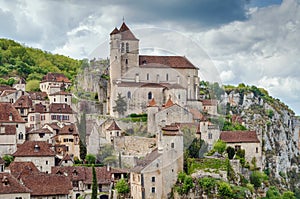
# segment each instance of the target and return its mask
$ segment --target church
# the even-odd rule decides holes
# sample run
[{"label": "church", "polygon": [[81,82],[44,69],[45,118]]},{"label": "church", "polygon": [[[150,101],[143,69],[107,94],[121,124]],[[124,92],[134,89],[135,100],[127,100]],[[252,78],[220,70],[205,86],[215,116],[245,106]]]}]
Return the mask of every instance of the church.
[{"label": "church", "polygon": [[[191,63],[185,56],[167,56],[139,55],[139,40],[132,32],[124,22],[123,22],[120,28],[115,28],[110,34],[110,80],[108,90],[108,100],[107,113],[114,117],[123,117],[133,113],[140,114],[145,113],[150,101],[154,99],[158,107],[163,107],[170,98],[175,103],[182,107],[201,107],[201,103],[198,99],[199,81],[198,72],[198,68]],[[123,111],[116,111],[117,106],[116,101],[121,98],[127,103],[123,103]]]}]

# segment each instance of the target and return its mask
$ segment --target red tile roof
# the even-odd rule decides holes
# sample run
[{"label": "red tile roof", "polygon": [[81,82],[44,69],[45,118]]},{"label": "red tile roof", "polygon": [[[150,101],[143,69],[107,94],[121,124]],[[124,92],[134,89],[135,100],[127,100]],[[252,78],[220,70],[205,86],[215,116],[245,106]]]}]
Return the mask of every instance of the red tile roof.
[{"label": "red tile roof", "polygon": [[165,136],[170,136],[181,135],[183,134],[179,131],[179,127],[175,124],[170,124],[172,125],[166,125],[166,126],[162,128],[163,134]]},{"label": "red tile roof", "polygon": [[202,105],[205,106],[217,106],[218,102],[217,100],[211,99],[206,99],[202,100]]},{"label": "red tile roof", "polygon": [[47,110],[46,106],[40,103],[38,104],[33,105],[33,107],[30,111],[30,112],[41,113],[46,113],[47,111]]},{"label": "red tile roof", "polygon": [[120,128],[115,121],[114,119],[112,123],[107,129],[108,131],[117,130],[122,130]]},{"label": "red tile roof", "polygon": [[23,95],[22,96],[18,98],[16,102],[14,103],[14,107],[17,108],[31,108],[32,106],[32,99],[29,97],[31,96]]},{"label": "red tile roof", "polygon": [[9,166],[10,171],[13,176],[18,179],[19,179],[23,176],[31,175],[33,173],[39,173],[39,171],[35,165],[31,162],[19,162],[13,161]]},{"label": "red tile roof", "polygon": [[148,107],[157,107],[156,102],[154,98],[152,98],[149,102]]},{"label": "red tile roof", "polygon": [[41,83],[46,82],[58,82],[71,83],[71,82],[64,74],[60,73],[52,73],[50,72],[48,73],[44,76],[43,77],[41,81]]},{"label": "red tile roof", "polygon": [[168,100],[163,106],[166,108],[170,107],[174,105],[173,101],[172,101],[170,97]]},{"label": "red tile roof", "polygon": [[0,93],[6,90],[16,90],[16,89],[10,86],[6,85],[0,85]]},{"label": "red tile roof", "polygon": [[[0,122],[9,123],[25,123],[25,122],[22,118],[19,113],[13,106],[11,103],[1,102],[0,105]],[[10,121],[10,116],[12,116],[12,118]]]},{"label": "red tile roof", "polygon": [[32,100],[45,100],[47,97],[47,93],[45,92],[28,92],[28,93],[30,96]]},{"label": "red tile roof", "polygon": [[65,195],[69,194],[72,189],[72,185],[70,180],[67,176],[61,175],[51,174],[39,173],[35,173],[33,174],[32,174],[22,178],[22,181],[25,185],[28,188],[32,191],[30,196],[46,196],[61,195]]},{"label": "red tile roof", "polygon": [[76,135],[78,134],[75,124],[69,124],[71,125],[66,125],[61,128],[59,128],[59,130],[57,134],[62,135]]},{"label": "red tile roof", "polygon": [[[4,197],[2,194],[6,194],[23,193],[30,193],[31,191],[23,185],[14,177],[9,173],[0,173],[0,194]],[[11,197],[6,197],[9,198]]]},{"label": "red tile roof", "polygon": [[49,105],[49,113],[61,113],[72,114],[73,112],[73,111],[70,105],[63,103],[53,103]]},{"label": "red tile roof", "polygon": [[49,129],[45,128],[39,128],[41,129],[31,130],[28,132],[26,133],[29,134],[38,134],[42,133],[47,134],[52,134],[52,133]]},{"label": "red tile roof", "polygon": [[182,56],[158,56],[144,55],[140,55],[139,58],[139,63],[140,67],[146,67],[153,68],[151,67],[160,68],[168,68],[187,69],[197,69],[186,57]]},{"label": "red tile roof", "polygon": [[70,161],[74,163],[74,162],[70,155],[68,154],[66,154],[61,160],[58,165],[60,165],[65,161]]},{"label": "red tile roof", "polygon": [[44,157],[55,156],[55,152],[52,150],[50,148],[48,143],[43,141],[25,141],[23,144],[19,145],[18,149],[17,150],[13,155],[15,157]]},{"label": "red tile roof", "polygon": [[227,143],[258,143],[260,142],[257,137],[257,135],[255,131],[222,131],[220,135],[220,139]]}]

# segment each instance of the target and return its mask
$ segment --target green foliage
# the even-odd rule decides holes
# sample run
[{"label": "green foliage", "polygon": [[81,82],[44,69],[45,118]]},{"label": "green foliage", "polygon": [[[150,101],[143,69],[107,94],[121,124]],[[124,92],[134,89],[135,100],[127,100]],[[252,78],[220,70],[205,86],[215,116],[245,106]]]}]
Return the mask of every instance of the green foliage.
[{"label": "green foliage", "polygon": [[295,194],[293,192],[289,191],[285,191],[282,195],[282,199],[296,199]]},{"label": "green foliage", "polygon": [[239,123],[233,123],[228,121],[224,121],[224,125],[223,126],[222,131],[240,131],[247,130],[247,128],[241,124]]},{"label": "green foliage", "polygon": [[235,154],[235,149],[233,147],[229,146],[228,146],[226,150],[227,154],[228,152],[228,157],[230,160],[233,159],[233,158]]},{"label": "green foliage", "polygon": [[95,156],[91,154],[87,154],[85,158],[85,161],[89,164],[95,164],[96,162],[96,157]]},{"label": "green foliage", "polygon": [[213,149],[219,153],[220,154],[221,154],[225,151],[226,147],[226,143],[225,142],[221,140],[217,140],[214,145],[213,148]]},{"label": "green foliage", "polygon": [[175,185],[175,190],[181,195],[186,194],[190,191],[189,190],[193,188],[194,186],[193,180],[191,176],[184,174],[186,173],[181,172],[179,176],[178,174],[178,181],[179,183],[176,187]]},{"label": "green foliage", "polygon": [[266,113],[269,118],[272,119],[274,115],[274,111],[270,109],[266,110]]},{"label": "green foliage", "polygon": [[2,77],[13,76],[17,75],[27,80],[31,80],[35,79],[40,80],[41,76],[45,75],[48,72],[61,72],[63,73],[72,80],[77,73],[82,61],[75,60],[65,56],[59,55],[54,55],[48,52],[43,51],[38,49],[26,47],[12,40],[0,39],[0,72]]},{"label": "green foliage", "polygon": [[279,191],[275,186],[271,186],[266,193],[266,197],[263,199],[277,199],[281,198],[281,195]]},{"label": "green foliage", "polygon": [[205,192],[209,195],[210,195],[211,191],[213,191],[215,187],[217,184],[217,183],[216,179],[209,177],[203,177],[205,178],[200,178],[198,181],[199,184]]},{"label": "green foliage", "polygon": [[213,171],[213,170],[217,172],[218,170],[227,171],[227,169],[226,160],[222,159],[206,158],[202,159],[190,159],[188,160],[189,164],[188,172],[189,174],[193,173],[198,170],[200,170]]},{"label": "green foliage", "polygon": [[26,85],[26,91],[40,91],[40,86],[39,88],[40,82],[39,80],[31,80],[27,82]]},{"label": "green foliage", "polygon": [[218,187],[218,193],[221,197],[226,198],[232,198],[233,192],[232,188],[231,188],[230,184],[229,184],[225,182],[219,182]]},{"label": "green foliage", "polygon": [[127,109],[127,103],[126,103],[124,95],[122,98],[121,93],[118,93],[118,96],[116,100],[115,101],[116,105],[113,107],[113,111],[116,112],[121,116],[123,116]]},{"label": "green foliage", "polygon": [[201,143],[205,143],[203,142],[205,141],[195,138],[194,139],[190,145],[187,150],[189,158],[199,158],[199,152],[201,147]]},{"label": "green foliage", "polygon": [[97,199],[97,193],[98,189],[97,178],[96,171],[94,166],[92,166],[92,173],[93,177],[92,182],[92,190],[91,199]]},{"label": "green foliage", "polygon": [[235,173],[230,163],[229,159],[226,159],[227,174],[227,178],[229,182],[230,181],[234,182],[236,178]]},{"label": "green foliage", "polygon": [[126,118],[122,119],[126,121],[137,122],[147,122],[147,115],[146,113],[140,114],[133,113],[131,114]]},{"label": "green foliage", "polygon": [[8,167],[9,166],[12,161],[13,163],[14,157],[10,155],[5,155],[1,158],[5,161],[5,167]]},{"label": "green foliage", "polygon": [[113,154],[114,150],[112,146],[113,145],[107,144],[102,147],[101,148],[98,154],[97,155],[97,160],[101,162],[102,163],[106,164],[111,163],[109,164],[113,163],[112,164],[117,162],[117,159],[115,155]]},{"label": "green foliage", "polygon": [[122,195],[125,194],[129,193],[130,189],[128,184],[123,177],[122,179],[121,179],[116,183],[115,187],[118,193]]},{"label": "green foliage", "polygon": [[257,171],[253,171],[250,176],[250,183],[253,184],[255,189],[259,189],[257,188],[261,187],[261,185],[263,181],[263,176],[261,172]]}]

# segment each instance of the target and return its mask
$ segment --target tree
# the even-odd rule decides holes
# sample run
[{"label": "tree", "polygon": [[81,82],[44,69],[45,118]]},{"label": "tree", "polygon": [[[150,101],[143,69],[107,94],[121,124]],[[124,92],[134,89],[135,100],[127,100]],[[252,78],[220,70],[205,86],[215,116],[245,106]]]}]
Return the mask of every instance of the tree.
[{"label": "tree", "polygon": [[231,187],[228,183],[224,182],[220,182],[218,188],[218,194],[223,198],[232,198],[233,194],[233,191]]},{"label": "tree", "polygon": [[87,154],[85,158],[86,162],[89,164],[95,164],[96,158],[95,156],[91,154]]},{"label": "tree", "polygon": [[97,180],[96,171],[94,165],[92,167],[92,173],[93,177],[92,184],[92,192],[91,199],[97,199],[97,195],[98,187]]},{"label": "tree", "polygon": [[295,194],[293,192],[289,191],[285,191],[282,195],[282,199],[296,199]]},{"label": "tree", "polygon": [[122,98],[121,93],[118,93],[118,96],[116,100],[115,99],[115,104],[117,104],[113,107],[113,111],[118,113],[120,115],[118,116],[123,116],[127,109],[127,104],[125,100],[125,99],[124,95]]},{"label": "tree", "polygon": [[261,185],[263,178],[261,173],[257,171],[253,171],[250,176],[250,183],[254,185],[254,188],[257,190]]},{"label": "tree", "polygon": [[5,165],[7,168],[14,159],[14,157],[10,155],[5,155],[1,158],[5,161]]},{"label": "tree", "polygon": [[127,182],[123,179],[125,178],[120,179],[116,184],[115,187],[118,193],[122,196],[123,196],[128,193],[129,193],[130,189]]},{"label": "tree", "polygon": [[40,86],[39,88],[40,82],[39,80],[31,80],[27,82],[26,85],[26,91],[40,91]]},{"label": "tree", "polygon": [[275,186],[271,186],[266,193],[266,195],[265,199],[276,199],[281,198],[280,192],[278,190]]},{"label": "tree", "polygon": [[228,146],[226,150],[227,154],[228,152],[228,157],[230,160],[233,159],[233,158],[235,154],[235,149],[233,147],[229,146]]},{"label": "tree", "polygon": [[214,144],[213,148],[214,150],[221,154],[225,151],[226,147],[226,143],[224,141],[220,140],[219,140]]}]

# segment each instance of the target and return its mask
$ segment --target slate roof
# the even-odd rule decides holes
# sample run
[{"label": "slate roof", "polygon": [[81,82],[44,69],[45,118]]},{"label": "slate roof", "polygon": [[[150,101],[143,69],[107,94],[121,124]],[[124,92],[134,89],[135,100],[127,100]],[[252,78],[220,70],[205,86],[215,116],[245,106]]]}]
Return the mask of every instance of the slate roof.
[{"label": "slate roof", "polygon": [[[3,102],[1,102],[0,105],[0,123],[25,123],[25,122],[22,118],[19,113],[13,106],[11,103]],[[12,118],[12,119],[10,122],[9,118],[11,114]]]},{"label": "slate roof", "polygon": [[[14,177],[9,173],[0,173],[0,181],[1,179],[0,186],[0,194],[5,194],[22,193],[30,193],[31,191],[23,185]],[[7,185],[4,184],[7,183]]]},{"label": "slate roof", "polygon": [[140,67],[153,68],[167,68],[186,69],[199,69],[193,65],[186,57],[182,56],[160,56],[144,55],[140,55],[139,58],[139,63]]},{"label": "slate roof", "polygon": [[[15,157],[44,157],[55,156],[55,155],[54,151],[50,149],[50,147],[48,143],[44,141],[25,141],[24,143],[18,146],[17,151],[12,155]],[[36,147],[39,147],[39,150],[35,150]]]},{"label": "slate roof", "polygon": [[227,143],[258,143],[260,142],[257,137],[256,131],[222,131],[220,135],[220,139]]},{"label": "slate roof", "polygon": [[108,131],[117,130],[122,130],[120,128],[115,121],[114,119],[112,123],[107,129]]},{"label": "slate roof", "polygon": [[31,96],[23,95],[22,96],[18,98],[14,104],[14,107],[17,108],[31,108],[33,104],[32,103],[32,99],[29,97]]},{"label": "slate roof", "polygon": [[159,153],[158,152],[158,148],[155,148],[152,152],[147,155],[142,159],[138,161],[136,166],[130,171],[134,172],[139,173],[145,168],[149,165],[160,156],[163,154]]},{"label": "slate roof", "polygon": [[72,114],[73,112],[73,111],[70,105],[63,103],[53,103],[49,105],[49,113],[59,113]]},{"label": "slate roof", "polygon": [[52,73],[50,72],[48,73],[44,76],[43,77],[41,81],[41,83],[48,82],[58,82],[71,83],[71,82],[64,74],[60,73]]}]

